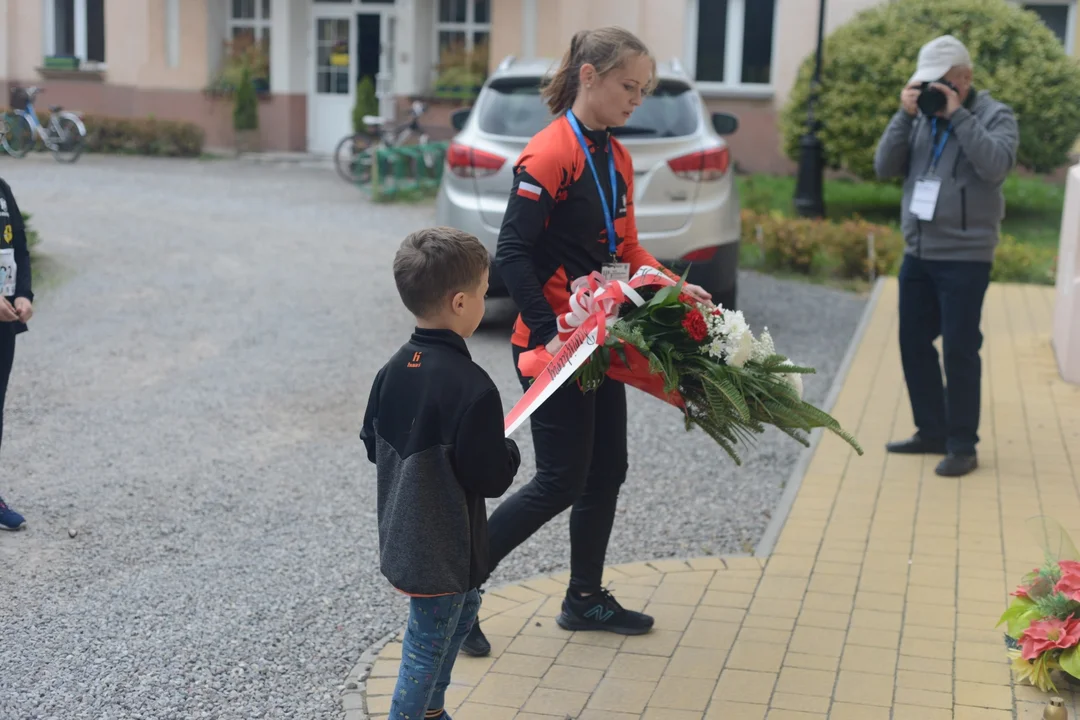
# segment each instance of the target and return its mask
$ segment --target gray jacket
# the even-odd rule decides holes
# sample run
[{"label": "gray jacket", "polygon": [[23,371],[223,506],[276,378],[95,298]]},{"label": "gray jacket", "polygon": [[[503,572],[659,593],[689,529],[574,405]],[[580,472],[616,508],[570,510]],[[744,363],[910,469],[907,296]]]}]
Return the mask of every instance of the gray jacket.
[{"label": "gray jacket", "polygon": [[[956,111],[951,119],[952,129],[935,172],[942,181],[933,220],[921,221],[909,210],[915,183],[927,173],[934,152],[931,120],[920,114],[914,118],[901,110],[892,118],[877,147],[874,166],[878,178],[904,177],[901,226],[906,242],[906,252],[928,260],[952,260],[992,262],[1006,208],[1001,185],[1015,165],[1019,140],[1018,127],[1012,110],[983,91],[970,96],[965,106]],[[938,139],[946,121],[938,120]]]}]

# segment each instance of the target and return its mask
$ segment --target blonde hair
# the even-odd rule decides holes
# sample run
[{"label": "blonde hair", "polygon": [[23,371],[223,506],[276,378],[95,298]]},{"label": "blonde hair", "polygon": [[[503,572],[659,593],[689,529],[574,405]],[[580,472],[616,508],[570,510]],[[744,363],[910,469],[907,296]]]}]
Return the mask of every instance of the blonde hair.
[{"label": "blonde hair", "polygon": [[629,55],[646,55],[653,62],[653,77],[645,91],[650,91],[655,84],[655,61],[645,44],[632,33],[620,27],[610,26],[592,30],[582,30],[574,35],[557,71],[543,86],[542,95],[553,114],[557,115],[571,108],[580,88],[580,68],[587,63],[593,65],[601,78],[621,66]]}]

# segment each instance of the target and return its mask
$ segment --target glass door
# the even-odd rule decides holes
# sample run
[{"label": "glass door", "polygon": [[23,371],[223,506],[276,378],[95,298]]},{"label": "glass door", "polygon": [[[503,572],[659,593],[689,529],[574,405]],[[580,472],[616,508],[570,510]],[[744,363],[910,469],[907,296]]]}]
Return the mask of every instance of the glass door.
[{"label": "glass door", "polygon": [[318,153],[332,153],[338,142],[352,131],[352,109],[355,95],[354,16],[350,7],[318,4],[313,7],[313,42],[312,91],[309,95],[309,150]]}]

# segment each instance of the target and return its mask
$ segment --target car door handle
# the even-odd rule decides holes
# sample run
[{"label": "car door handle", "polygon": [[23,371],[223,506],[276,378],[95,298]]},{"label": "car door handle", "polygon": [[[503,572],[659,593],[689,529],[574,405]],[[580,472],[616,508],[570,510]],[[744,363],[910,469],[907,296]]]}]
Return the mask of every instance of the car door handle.
[{"label": "car door handle", "polygon": [[687,201],[689,198],[688,193],[680,191],[675,192],[668,192],[669,199],[673,201],[680,202]]}]

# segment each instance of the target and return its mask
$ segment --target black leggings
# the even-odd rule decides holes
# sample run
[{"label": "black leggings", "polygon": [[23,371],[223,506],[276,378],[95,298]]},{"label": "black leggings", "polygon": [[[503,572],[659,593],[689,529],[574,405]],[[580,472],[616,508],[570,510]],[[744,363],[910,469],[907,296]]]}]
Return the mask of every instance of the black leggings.
[{"label": "black leggings", "polygon": [[[607,547],[616,512],[618,495],[627,473],[627,414],[625,385],[607,379],[596,392],[584,393],[572,381],[553,393],[530,417],[538,471],[530,483],[505,500],[492,514],[489,521],[491,569],[551,519],[570,507],[571,572],[570,589],[587,593],[600,591]],[[515,369],[522,349],[514,347]],[[523,388],[529,388],[529,381],[518,373]]]},{"label": "black leggings", "polygon": [[0,326],[0,443],[2,443],[4,405],[7,387],[14,356],[16,336],[13,327],[7,326]]}]

